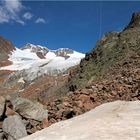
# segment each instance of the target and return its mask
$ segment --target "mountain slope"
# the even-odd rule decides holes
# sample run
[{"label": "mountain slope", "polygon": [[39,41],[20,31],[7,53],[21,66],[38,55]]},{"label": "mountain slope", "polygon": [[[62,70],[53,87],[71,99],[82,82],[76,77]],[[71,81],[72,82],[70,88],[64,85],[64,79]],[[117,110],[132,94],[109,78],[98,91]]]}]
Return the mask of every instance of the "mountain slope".
[{"label": "mountain slope", "polygon": [[[139,23],[140,17],[138,18],[134,18],[134,15],[138,16],[140,13],[136,13],[138,14],[133,14],[133,16],[129,24],[125,29],[125,30],[119,33],[117,32],[110,32],[105,34],[97,43],[95,48],[88,53],[87,53],[85,57],[80,64],[79,70],[78,68],[75,73],[71,78],[70,82],[69,83],[69,87],[73,86],[79,88],[77,87],[81,87],[87,83],[88,81],[97,80],[97,79],[105,76],[107,78],[108,73],[114,72],[116,69],[116,71],[120,71],[120,66],[118,65],[122,64],[122,69],[123,67],[123,63],[131,63],[132,60],[136,61],[136,62],[139,67],[139,59],[138,59],[140,55],[140,27]],[[117,67],[113,71],[113,66]],[[134,27],[134,22],[135,22],[135,26]],[[131,26],[131,22],[132,24],[133,26]]]},{"label": "mountain slope", "polygon": [[49,120],[50,124],[58,121],[67,119],[72,117],[78,115],[82,114],[87,111],[94,108],[99,105],[108,102],[119,100],[133,101],[134,100],[140,100],[140,24],[131,28],[126,28],[122,32],[118,33],[113,32],[105,34],[97,43],[95,48],[85,55],[87,56],[82,60],[79,67],[75,68],[71,73],[67,83],[57,91],[57,95],[58,94],[62,95],[50,101],[44,99],[49,110]]},{"label": "mountain slope", "polygon": [[10,60],[9,62],[8,59],[10,54],[12,54],[12,51],[16,50],[15,49],[15,48],[11,42],[7,40],[2,37],[0,37],[0,67],[5,66],[11,64]]}]

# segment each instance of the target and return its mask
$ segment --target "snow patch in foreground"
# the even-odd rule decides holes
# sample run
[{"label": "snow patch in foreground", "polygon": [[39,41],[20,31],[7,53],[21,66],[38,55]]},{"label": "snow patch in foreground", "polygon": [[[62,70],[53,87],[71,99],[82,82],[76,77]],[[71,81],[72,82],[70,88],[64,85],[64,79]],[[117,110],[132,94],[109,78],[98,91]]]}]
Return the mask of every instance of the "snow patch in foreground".
[{"label": "snow patch in foreground", "polygon": [[117,101],[115,102],[107,103],[100,106],[84,114],[65,121],[62,121],[42,130],[35,133],[31,135],[21,139],[22,140],[136,140],[140,139],[140,102],[138,101],[129,102],[121,101]]}]

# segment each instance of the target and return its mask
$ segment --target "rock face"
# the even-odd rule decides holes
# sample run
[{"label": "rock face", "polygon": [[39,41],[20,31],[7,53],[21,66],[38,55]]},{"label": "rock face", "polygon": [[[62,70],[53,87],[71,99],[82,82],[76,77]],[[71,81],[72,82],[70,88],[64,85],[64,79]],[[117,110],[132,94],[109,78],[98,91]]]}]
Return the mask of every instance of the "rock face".
[{"label": "rock face", "polygon": [[9,55],[11,54],[14,49],[15,51],[15,48],[11,42],[7,40],[2,37],[0,37],[0,67],[9,65],[10,64],[12,63],[9,61],[8,60]]},{"label": "rock face", "polygon": [[10,116],[4,120],[2,128],[4,132],[4,134],[7,138],[9,140],[16,140],[23,137],[27,136],[27,133],[24,125],[22,121],[19,116],[15,115],[14,116]]},{"label": "rock face", "polygon": [[40,45],[34,45],[29,43],[25,45],[22,49],[22,50],[29,49],[31,52],[36,53],[37,56],[41,59],[45,59],[46,54],[49,52],[49,49],[45,47],[41,47]]},{"label": "rock face", "polygon": [[98,107],[91,111],[77,117],[61,122],[55,124],[30,136],[24,138],[21,140],[40,140],[38,139],[45,140],[94,140],[92,139],[99,140],[125,140],[136,139],[140,139],[140,119],[139,121],[140,115],[140,103],[139,101],[131,102],[119,101],[118,101],[110,103],[104,104]]},{"label": "rock face", "polygon": [[67,58],[69,58],[68,54],[73,54],[75,52],[71,49],[67,48],[62,48],[60,49],[59,49],[55,51],[53,51],[57,56],[61,56]]}]

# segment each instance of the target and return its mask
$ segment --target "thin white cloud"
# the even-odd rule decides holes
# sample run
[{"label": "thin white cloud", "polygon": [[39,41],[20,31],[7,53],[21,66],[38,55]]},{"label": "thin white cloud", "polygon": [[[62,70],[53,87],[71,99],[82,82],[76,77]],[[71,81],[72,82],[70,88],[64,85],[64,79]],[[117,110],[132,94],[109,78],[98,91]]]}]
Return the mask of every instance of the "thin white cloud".
[{"label": "thin white cloud", "polygon": [[37,18],[35,22],[36,23],[44,23],[45,24],[46,23],[45,19],[41,18]]},{"label": "thin white cloud", "polygon": [[20,20],[16,20],[16,22],[21,24],[24,25],[25,25],[25,22],[19,19]]},{"label": "thin white cloud", "polygon": [[22,9],[24,9],[24,7],[21,2],[20,0],[3,0],[0,4],[0,23],[4,23],[15,22],[22,24],[23,26],[25,23],[22,19],[21,21],[19,14]]},{"label": "thin white cloud", "polygon": [[34,16],[29,12],[26,12],[23,16],[24,19],[29,20]]}]

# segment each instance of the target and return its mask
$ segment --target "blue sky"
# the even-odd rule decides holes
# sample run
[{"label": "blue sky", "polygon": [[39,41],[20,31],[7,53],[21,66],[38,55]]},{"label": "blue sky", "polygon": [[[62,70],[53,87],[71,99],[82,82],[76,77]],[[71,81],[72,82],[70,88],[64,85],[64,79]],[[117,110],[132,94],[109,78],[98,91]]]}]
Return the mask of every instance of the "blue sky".
[{"label": "blue sky", "polygon": [[108,31],[119,31],[125,27],[128,23],[130,21],[131,15],[134,12],[140,11],[140,2],[134,2],[128,1],[130,2],[126,2],[116,1],[118,2],[110,1],[106,2],[92,1],[61,1],[23,1],[15,0],[11,1],[7,0],[2,0],[0,3],[0,35],[12,41],[17,47],[21,47],[27,43],[39,44],[47,47],[51,49],[65,48],[65,47],[73,49],[82,52],[87,52],[92,49],[95,45],[100,36],[100,28],[101,30],[101,35]]}]

